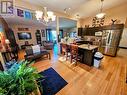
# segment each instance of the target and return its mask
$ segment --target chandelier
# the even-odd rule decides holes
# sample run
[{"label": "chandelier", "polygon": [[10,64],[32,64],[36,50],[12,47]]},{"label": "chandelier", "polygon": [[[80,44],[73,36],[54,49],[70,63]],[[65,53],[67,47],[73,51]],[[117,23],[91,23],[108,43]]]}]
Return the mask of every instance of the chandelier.
[{"label": "chandelier", "polygon": [[47,23],[48,22],[55,21],[56,17],[52,11],[47,11],[47,7],[44,7],[44,11],[36,11],[36,15],[35,15],[37,19],[37,20],[42,21]]},{"label": "chandelier", "polygon": [[107,14],[103,13],[103,4],[104,0],[101,0],[101,4],[100,13],[99,13],[95,16],[99,19],[105,18],[103,17]]}]

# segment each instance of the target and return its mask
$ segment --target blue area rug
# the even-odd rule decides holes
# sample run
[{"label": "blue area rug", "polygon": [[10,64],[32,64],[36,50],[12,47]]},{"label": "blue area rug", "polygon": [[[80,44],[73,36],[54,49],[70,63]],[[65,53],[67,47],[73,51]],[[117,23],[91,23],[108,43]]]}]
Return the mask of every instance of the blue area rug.
[{"label": "blue area rug", "polygon": [[[40,74],[44,76],[44,78],[42,79],[38,79],[41,80],[39,84],[42,85],[40,87],[41,93],[44,93],[41,95],[54,95],[58,92],[65,86],[68,84],[53,68],[50,68],[46,70],[38,74]],[[43,88],[43,92],[42,90]]]}]

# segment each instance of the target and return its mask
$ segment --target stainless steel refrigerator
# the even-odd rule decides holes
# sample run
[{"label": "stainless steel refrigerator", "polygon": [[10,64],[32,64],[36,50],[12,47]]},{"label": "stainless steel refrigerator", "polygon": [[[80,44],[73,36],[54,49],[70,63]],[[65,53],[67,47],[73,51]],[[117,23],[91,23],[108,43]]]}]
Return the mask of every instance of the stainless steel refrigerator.
[{"label": "stainless steel refrigerator", "polygon": [[102,53],[108,55],[112,56],[116,56],[119,44],[121,36],[121,30],[117,29],[119,30],[103,30],[102,38],[101,45],[100,49]]}]

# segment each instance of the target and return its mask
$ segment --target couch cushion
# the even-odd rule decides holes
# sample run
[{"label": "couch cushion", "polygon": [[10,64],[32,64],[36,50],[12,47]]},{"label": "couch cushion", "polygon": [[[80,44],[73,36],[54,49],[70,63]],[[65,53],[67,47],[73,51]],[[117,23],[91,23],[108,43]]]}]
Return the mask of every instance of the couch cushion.
[{"label": "couch cushion", "polygon": [[40,53],[41,49],[39,45],[34,45],[36,46],[32,46],[33,52],[34,53]]},{"label": "couch cushion", "polygon": [[26,48],[26,49],[25,52],[26,50],[26,55],[33,55],[33,51],[32,47],[28,47],[30,48]]}]

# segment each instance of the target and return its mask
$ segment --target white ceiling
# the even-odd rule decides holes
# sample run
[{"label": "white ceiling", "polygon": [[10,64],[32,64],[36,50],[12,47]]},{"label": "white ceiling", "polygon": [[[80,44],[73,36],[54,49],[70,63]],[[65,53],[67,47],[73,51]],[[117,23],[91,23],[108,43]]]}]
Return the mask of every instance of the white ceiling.
[{"label": "white ceiling", "polygon": [[[71,8],[71,9],[68,13],[74,16],[74,15],[79,14],[81,18],[82,17],[87,17],[91,15],[95,14],[99,12],[100,4],[101,4],[100,0],[23,0],[34,4],[36,4],[40,6],[44,6],[48,7],[48,9],[55,11],[64,13],[64,9],[67,8]],[[127,0],[105,0],[104,3],[104,9],[108,9],[110,8],[126,2],[127,2]]]},{"label": "white ceiling", "polygon": [[[73,15],[73,16],[77,14],[79,14],[81,18],[82,17],[88,17],[95,14],[99,12],[100,4],[101,4],[100,0],[25,0],[23,1],[27,1],[27,2],[35,4],[43,7],[44,6],[48,7],[48,9],[59,12],[64,13],[64,9],[67,8],[71,8],[71,11],[70,9],[69,14]],[[35,26],[33,25],[41,27],[45,25],[43,23],[39,23],[36,21],[31,20],[27,20],[23,18],[15,16],[16,17],[9,18],[5,18],[5,20],[6,20],[8,24],[12,25],[13,24],[18,24],[22,25]],[[123,3],[127,2],[127,0],[105,0],[104,3],[104,8],[105,10],[118,5]],[[71,27],[75,26],[75,21],[71,20],[63,19],[61,17],[60,22],[60,27]],[[48,26],[55,27],[56,27],[56,22],[53,22],[48,25]]]}]

